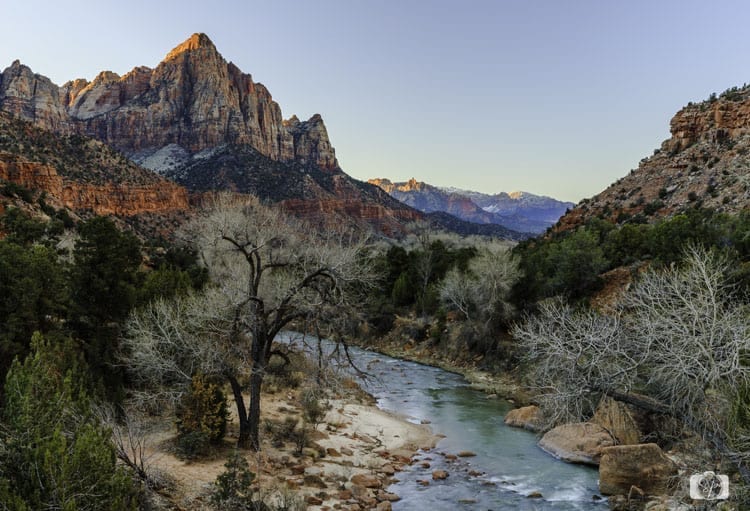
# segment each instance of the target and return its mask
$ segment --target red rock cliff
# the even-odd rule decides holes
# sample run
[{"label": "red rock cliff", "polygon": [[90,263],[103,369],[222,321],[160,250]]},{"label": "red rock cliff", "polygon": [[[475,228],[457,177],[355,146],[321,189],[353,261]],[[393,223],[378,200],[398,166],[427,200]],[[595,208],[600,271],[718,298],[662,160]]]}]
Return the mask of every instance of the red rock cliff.
[{"label": "red rock cliff", "polygon": [[164,179],[155,179],[153,183],[140,185],[124,183],[93,184],[66,179],[60,176],[55,168],[49,165],[28,161],[10,153],[0,152],[0,179],[14,183],[27,188],[46,192],[49,203],[67,207],[73,210],[91,210],[97,214],[106,215],[131,216],[143,213],[159,213],[178,210],[186,210],[188,206],[188,195],[184,188]]}]

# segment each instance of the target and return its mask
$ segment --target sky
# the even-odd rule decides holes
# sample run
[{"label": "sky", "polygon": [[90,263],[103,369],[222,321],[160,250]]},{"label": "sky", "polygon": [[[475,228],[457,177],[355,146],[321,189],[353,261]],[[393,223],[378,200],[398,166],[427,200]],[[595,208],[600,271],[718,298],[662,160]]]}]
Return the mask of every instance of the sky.
[{"label": "sky", "polygon": [[171,49],[197,31],[207,33],[224,57],[267,87],[286,117],[322,114],[342,169],[358,179],[385,177],[395,181],[416,180],[491,193],[520,190],[576,202],[599,192],[634,168],[669,136],[669,119],[683,106],[750,81],[749,1],[693,0],[493,0],[166,0],[94,1],[0,0],[0,70],[17,59],[59,85],[74,78],[92,79],[103,69],[122,74],[139,65],[155,67]]}]

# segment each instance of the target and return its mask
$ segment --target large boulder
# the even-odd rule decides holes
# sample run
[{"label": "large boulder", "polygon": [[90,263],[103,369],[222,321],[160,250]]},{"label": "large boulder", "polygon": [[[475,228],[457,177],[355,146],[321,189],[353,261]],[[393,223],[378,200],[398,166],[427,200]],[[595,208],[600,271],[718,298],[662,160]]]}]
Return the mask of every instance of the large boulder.
[{"label": "large boulder", "polygon": [[626,404],[615,400],[605,395],[600,402],[591,421],[601,426],[609,432],[615,439],[617,444],[624,445],[638,444],[643,436],[643,434],[637,420],[637,414]]},{"label": "large boulder", "polygon": [[541,431],[543,424],[543,416],[539,407],[535,405],[531,405],[511,410],[505,415],[504,422],[507,426],[523,428],[535,432]]},{"label": "large boulder", "polygon": [[631,445],[621,445],[603,448],[599,469],[599,484],[600,492],[605,495],[626,495],[630,492],[632,487],[637,487],[648,495],[660,495],[669,494],[668,489],[671,478],[677,475],[677,467],[673,461],[668,458],[655,443]]},{"label": "large boulder", "polygon": [[615,445],[615,441],[608,431],[598,424],[587,422],[561,425],[547,432],[538,443],[539,447],[556,457],[566,462],[599,465],[602,449]]}]

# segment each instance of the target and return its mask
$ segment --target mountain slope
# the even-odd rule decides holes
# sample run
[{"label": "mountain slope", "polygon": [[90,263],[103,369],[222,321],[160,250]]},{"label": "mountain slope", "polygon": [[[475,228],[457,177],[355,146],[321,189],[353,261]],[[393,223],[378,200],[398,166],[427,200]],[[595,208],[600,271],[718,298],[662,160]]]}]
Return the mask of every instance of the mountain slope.
[{"label": "mountain slope", "polygon": [[491,195],[454,188],[439,188],[413,179],[403,183],[394,183],[387,179],[372,179],[368,181],[380,187],[397,199],[424,212],[446,212],[465,221],[483,224],[496,224],[520,232],[540,233],[555,223],[573,204],[522,192],[506,193]]},{"label": "mountain slope", "polygon": [[[61,135],[93,137],[121,151],[134,162],[169,177],[194,192],[225,190],[256,194],[267,201],[284,202],[286,208],[303,215],[318,218],[333,214],[350,217],[356,223],[365,222],[390,235],[404,232],[406,223],[425,218],[420,212],[395,200],[375,186],[355,180],[340,169],[321,116],[316,114],[304,122],[294,116],[284,120],[279,106],[264,86],[223,58],[206,34],[195,34],[167,54],[155,68],[137,67],[122,77],[109,71],[102,72],[91,82],[80,79],[58,86],[16,61],[0,74],[0,109]],[[456,226],[465,231],[467,226],[439,215],[434,221],[440,226]],[[495,228],[494,233],[506,232]]]},{"label": "mountain slope", "polygon": [[642,159],[638,167],[592,198],[584,200],[560,220],[560,229],[570,229],[594,217],[604,218],[618,223],[633,222],[648,222],[677,213],[686,208],[705,207],[724,212],[735,213],[750,207],[750,87],[730,89],[717,98],[714,94],[709,100],[694,104],[690,103],[675,114],[670,123],[671,138],[665,140],[652,156]]},{"label": "mountain slope", "polygon": [[186,189],[129,161],[120,153],[100,142],[76,135],[60,136],[0,111],[0,180],[45,193],[47,203],[77,211],[89,210],[99,214],[114,214],[122,216],[130,216],[146,213],[163,213],[188,210],[188,195]]}]

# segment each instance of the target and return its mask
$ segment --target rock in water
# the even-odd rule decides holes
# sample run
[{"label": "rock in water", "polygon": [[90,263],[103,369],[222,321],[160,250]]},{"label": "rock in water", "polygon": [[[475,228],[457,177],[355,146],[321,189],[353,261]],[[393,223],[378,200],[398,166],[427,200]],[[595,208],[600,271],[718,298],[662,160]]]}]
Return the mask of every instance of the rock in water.
[{"label": "rock in water", "polygon": [[518,427],[526,429],[530,431],[537,432],[541,430],[543,422],[543,417],[540,408],[535,405],[531,405],[511,410],[507,413],[504,419],[505,424],[512,427]]},{"label": "rock in water", "polygon": [[566,462],[598,465],[603,448],[614,445],[614,439],[601,425],[586,422],[584,423],[564,424],[553,429],[546,433],[539,442],[539,447],[556,457]]}]

